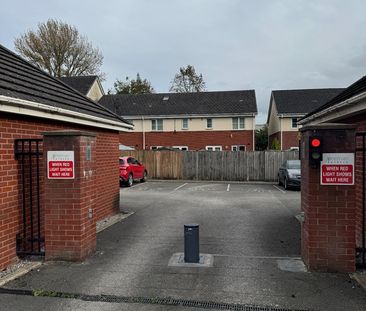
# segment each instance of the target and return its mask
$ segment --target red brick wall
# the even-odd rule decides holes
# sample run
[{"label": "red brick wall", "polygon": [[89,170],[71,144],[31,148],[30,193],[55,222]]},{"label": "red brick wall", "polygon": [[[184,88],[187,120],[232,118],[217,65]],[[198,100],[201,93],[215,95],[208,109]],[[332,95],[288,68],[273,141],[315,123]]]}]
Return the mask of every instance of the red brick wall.
[{"label": "red brick wall", "polygon": [[[253,150],[253,131],[194,131],[160,132],[145,132],[145,149],[150,149],[151,146],[163,146],[167,147],[176,146],[188,146],[189,150],[205,150],[206,145],[221,145],[223,150],[231,150],[231,145],[246,145],[246,150]],[[132,146],[138,150],[142,150],[143,139],[142,132],[133,132],[131,133],[120,133],[120,143],[128,146]]]},{"label": "red brick wall", "polygon": [[[356,151],[355,166],[355,176],[356,198],[356,213],[355,217],[356,225],[356,247],[362,247],[362,199],[363,175],[362,170],[363,172],[362,157],[362,151]],[[366,132],[366,114],[362,114],[360,115],[342,120],[339,122],[350,124],[357,124],[356,132]],[[356,137],[356,148],[362,148],[362,137]],[[366,239],[366,232],[365,237]]]},{"label": "red brick wall", "polygon": [[[302,256],[306,264],[310,270],[326,271],[333,272],[350,272],[355,271],[355,186],[336,186],[320,185],[320,167],[314,168],[309,166],[308,147],[308,137],[313,134],[313,130],[309,130],[303,133],[301,161],[301,208],[305,215],[305,219],[302,225]],[[317,132],[323,139],[323,152],[327,153],[348,152],[353,152],[354,148],[354,134],[353,130],[340,130],[329,129],[325,130],[317,130]]]},{"label": "red brick wall", "polygon": [[[291,148],[292,147],[298,147],[299,145],[299,132],[297,131],[286,131],[282,132],[283,143],[282,146],[282,150],[287,150]],[[281,143],[281,136],[280,132],[277,132],[269,136],[269,149],[271,149],[272,143],[275,138]]]},{"label": "red brick wall", "polygon": [[[45,232],[45,254],[46,260],[59,260],[78,261],[82,260],[93,253],[96,247],[96,218],[93,214],[96,209],[96,161],[92,161],[96,156],[96,140],[94,136],[86,134],[79,136],[81,132],[77,131],[58,136],[45,135],[44,142],[44,152],[50,151],[70,150],[74,151],[75,163],[74,171],[75,175],[75,179],[65,179],[61,180],[47,179],[47,172],[44,170],[44,187],[45,191],[43,203],[44,210]],[[86,154],[88,146],[90,148],[91,160],[87,159]],[[67,198],[64,197],[67,192]],[[42,160],[46,163],[46,159]]]},{"label": "red brick wall", "polygon": [[97,179],[96,181],[98,189],[96,219],[98,220],[113,214],[118,210],[119,204],[119,191],[118,158],[119,154],[118,147],[118,133],[114,131],[103,130],[90,127],[83,127],[55,121],[50,121],[29,117],[25,117],[2,113],[0,119],[0,185],[1,189],[0,198],[0,271],[11,263],[16,259],[15,238],[20,229],[20,221],[22,210],[22,205],[20,199],[21,188],[18,162],[14,157],[14,140],[18,138],[42,138],[41,132],[62,129],[70,129],[91,131],[97,134]]}]

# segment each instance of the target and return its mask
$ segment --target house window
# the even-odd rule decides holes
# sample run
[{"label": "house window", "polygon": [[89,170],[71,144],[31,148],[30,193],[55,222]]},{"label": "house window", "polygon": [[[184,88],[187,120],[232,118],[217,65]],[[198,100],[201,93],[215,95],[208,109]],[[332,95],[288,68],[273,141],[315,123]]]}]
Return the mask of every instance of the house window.
[{"label": "house window", "polygon": [[207,122],[206,127],[208,129],[212,129],[212,123],[213,125],[212,118],[207,118]]},{"label": "house window", "polygon": [[188,146],[174,146],[171,148],[183,151],[188,151]]},{"label": "house window", "polygon": [[232,145],[232,151],[246,151],[246,146],[244,145]]},{"label": "house window", "polygon": [[184,119],[182,119],[182,129],[188,129],[188,119],[186,118]]},{"label": "house window", "polygon": [[222,146],[206,146],[205,150],[206,149],[208,151],[222,151]]},{"label": "house window", "polygon": [[163,120],[161,119],[153,119],[152,121],[151,119],[152,125],[152,131],[163,131]]},{"label": "house window", "polygon": [[233,129],[244,129],[245,125],[244,117],[235,117],[237,118],[232,118],[232,121]]},{"label": "house window", "polygon": [[297,124],[298,119],[296,118],[292,118],[292,128],[297,128],[298,127]]}]

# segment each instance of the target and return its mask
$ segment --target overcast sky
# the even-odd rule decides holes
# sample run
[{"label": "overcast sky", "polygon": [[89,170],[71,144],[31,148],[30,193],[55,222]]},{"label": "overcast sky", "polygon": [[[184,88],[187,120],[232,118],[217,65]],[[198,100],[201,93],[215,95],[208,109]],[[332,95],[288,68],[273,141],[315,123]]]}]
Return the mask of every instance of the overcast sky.
[{"label": "overcast sky", "polygon": [[51,18],[56,18],[73,25],[103,52],[104,62],[102,69],[108,77],[103,84],[105,91],[112,88],[114,80],[127,76],[135,77],[137,72],[149,80],[157,92],[168,92],[171,80],[180,67],[191,64],[203,75],[208,91],[225,90],[255,89],[259,112],[256,123],[265,123],[271,90],[282,89],[336,87],[346,87],[363,76],[366,70],[366,1],[362,0],[179,0],[87,0],[15,0],[1,2],[0,44],[14,51],[13,39],[30,29],[36,29],[38,23]]}]

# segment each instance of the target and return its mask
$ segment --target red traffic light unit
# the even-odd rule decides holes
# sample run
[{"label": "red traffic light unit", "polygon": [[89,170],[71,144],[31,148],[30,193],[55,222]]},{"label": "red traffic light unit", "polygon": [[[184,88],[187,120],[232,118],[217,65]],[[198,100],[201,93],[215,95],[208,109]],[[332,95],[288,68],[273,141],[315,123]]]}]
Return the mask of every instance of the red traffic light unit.
[{"label": "red traffic light unit", "polygon": [[317,136],[310,136],[309,139],[309,164],[314,167],[319,167],[320,163],[322,160],[322,138]]}]

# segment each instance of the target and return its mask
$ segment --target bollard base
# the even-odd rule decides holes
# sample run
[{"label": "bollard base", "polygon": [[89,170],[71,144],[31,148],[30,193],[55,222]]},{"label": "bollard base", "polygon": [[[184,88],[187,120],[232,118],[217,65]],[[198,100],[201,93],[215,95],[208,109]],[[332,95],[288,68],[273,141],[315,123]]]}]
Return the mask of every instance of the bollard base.
[{"label": "bollard base", "polygon": [[213,265],[213,255],[209,254],[200,254],[198,263],[194,263],[186,262],[184,260],[184,253],[175,253],[173,255],[169,261],[168,266],[183,267],[212,267]]}]

